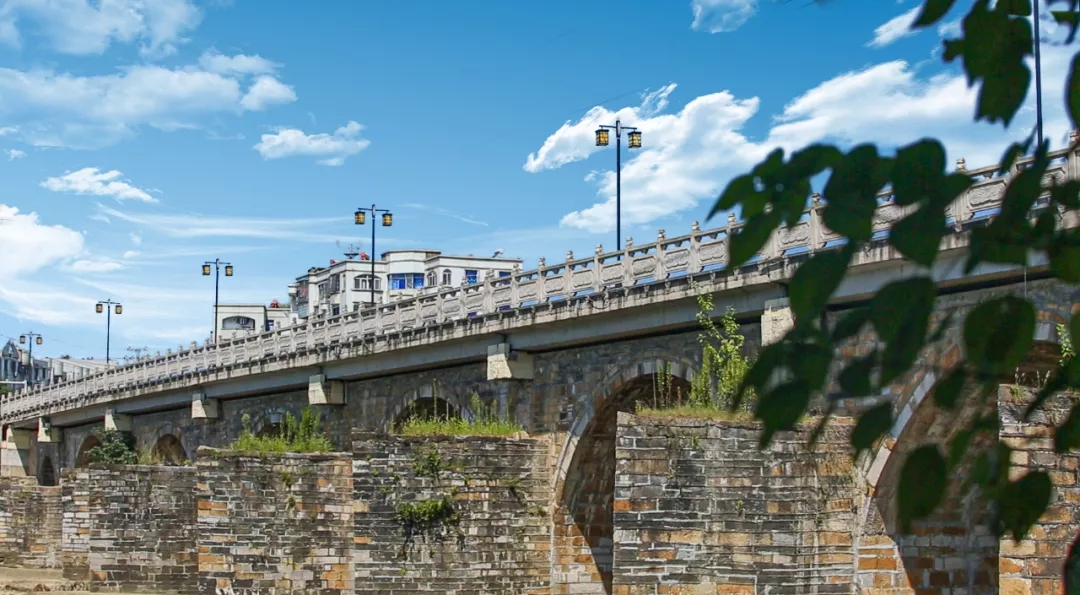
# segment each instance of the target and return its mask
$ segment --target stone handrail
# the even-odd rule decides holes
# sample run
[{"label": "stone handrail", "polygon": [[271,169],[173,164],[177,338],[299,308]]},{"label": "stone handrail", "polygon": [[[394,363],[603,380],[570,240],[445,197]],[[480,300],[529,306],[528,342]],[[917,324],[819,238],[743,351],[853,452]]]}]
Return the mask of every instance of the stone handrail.
[{"label": "stone handrail", "polygon": [[[668,238],[661,229],[655,242],[635,246],[629,238],[623,251],[604,253],[599,245],[590,257],[576,258],[568,251],[565,262],[549,265],[541,258],[537,269],[434,292],[354,312],[321,319],[136,362],[73,380],[40,386],[5,395],[0,410],[0,423],[25,420],[49,407],[82,401],[84,397],[149,385],[362,338],[395,333],[491,313],[605,291],[610,288],[645,283],[722,267],[727,261],[729,236],[743,225],[731,213],[725,227],[701,231],[695,221],[690,234]],[[967,171],[962,158],[957,161],[957,170],[969,174],[976,182],[949,206],[949,220],[954,231],[962,231],[968,223],[988,217],[999,207],[1009,178],[1032,162],[1030,158],[1020,160],[1003,174],[997,165]],[[816,194],[801,221],[791,228],[776,230],[755,258],[758,263],[833,247],[841,237],[824,226],[820,212],[824,205]],[[1080,149],[1051,152],[1052,163],[1044,179],[1045,184],[1080,178]],[[874,222],[875,234],[885,232],[910,209],[895,204],[889,191],[881,192]],[[1048,204],[1045,195],[1039,206]]]}]

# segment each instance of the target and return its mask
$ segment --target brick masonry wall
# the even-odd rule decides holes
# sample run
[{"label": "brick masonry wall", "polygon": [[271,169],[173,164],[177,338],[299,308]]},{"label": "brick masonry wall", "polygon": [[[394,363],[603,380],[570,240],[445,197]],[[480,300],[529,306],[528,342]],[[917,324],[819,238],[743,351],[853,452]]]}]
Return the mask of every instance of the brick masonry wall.
[{"label": "brick masonry wall", "polygon": [[1005,386],[999,391],[998,400],[1002,423],[1000,436],[1002,441],[1013,449],[1012,460],[1014,467],[1011,473],[1014,480],[1030,470],[1043,470],[1048,472],[1054,485],[1049,508],[1029,532],[1027,538],[1017,543],[1010,538],[1001,540],[998,565],[1000,592],[1004,595],[1057,595],[1064,592],[1062,583],[1063,565],[1071,542],[1077,536],[1077,524],[1080,519],[1080,486],[1078,482],[1080,455],[1075,451],[1064,454],[1054,453],[1052,427],[1062,424],[1077,397],[1059,396],[1026,422],[1022,420],[1023,407],[1032,398],[1034,390]]},{"label": "brick masonry wall", "polygon": [[[544,440],[492,438],[409,439],[356,434],[354,442],[355,529],[354,534],[356,593],[476,593],[515,595],[546,592],[550,574],[550,477],[546,468],[549,446]],[[422,529],[407,539],[404,524],[398,519],[398,506],[436,501],[448,497],[459,520],[454,524],[433,523],[431,532]],[[432,537],[440,529],[446,529],[442,542]]]},{"label": "brick masonry wall", "polygon": [[108,588],[146,589],[161,592],[195,592],[196,554],[195,509],[195,469],[190,467],[124,466],[113,467],[94,465],[90,468],[67,471],[64,482],[70,486],[72,497],[66,501],[65,520],[71,520],[71,526],[65,526],[65,534],[72,537],[66,541],[71,550],[71,577],[84,578],[93,586]]},{"label": "brick masonry wall", "polygon": [[6,477],[0,479],[0,565],[36,568],[56,568],[60,566],[61,536],[61,492],[59,487],[38,486],[35,477]]},{"label": "brick masonry wall", "polygon": [[201,447],[197,460],[198,583],[202,593],[316,593],[334,595],[353,592],[353,578],[350,566],[353,524],[353,481],[351,456],[339,453],[302,455],[294,454],[259,457]]},{"label": "brick masonry wall", "polygon": [[[758,451],[759,430],[751,423],[688,420],[658,422],[620,412],[618,419],[614,513],[614,593],[624,595],[675,593],[784,594],[788,593],[849,594],[854,577],[852,530],[859,487],[854,482],[848,435],[851,423],[834,419],[812,452],[806,450],[807,433],[802,431],[778,435],[769,449]],[[672,590],[672,585],[694,586],[692,590]]]}]

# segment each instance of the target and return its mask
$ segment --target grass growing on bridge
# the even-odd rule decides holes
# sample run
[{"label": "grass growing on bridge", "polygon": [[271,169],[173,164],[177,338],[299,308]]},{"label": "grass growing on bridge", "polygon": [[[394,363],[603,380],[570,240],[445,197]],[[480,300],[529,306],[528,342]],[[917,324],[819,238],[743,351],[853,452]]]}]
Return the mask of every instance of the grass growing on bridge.
[{"label": "grass growing on bridge", "polygon": [[293,453],[307,453],[330,452],[333,446],[320,429],[320,416],[313,408],[305,407],[299,420],[289,412],[284,414],[279,431],[257,435],[250,427],[250,418],[246,413],[242,420],[243,429],[238,439],[232,446],[232,450],[257,453],[261,455]]},{"label": "grass growing on bridge", "polygon": [[416,437],[425,436],[510,436],[525,432],[517,422],[501,419],[496,404],[485,405],[478,395],[474,394],[469,405],[473,415],[471,419],[466,419],[455,413],[450,411],[449,407],[444,411],[435,411],[425,415],[409,415],[395,430],[399,435]]},{"label": "grass growing on bridge", "polygon": [[655,376],[652,403],[639,403],[636,413],[643,416],[663,419],[692,418],[722,421],[748,420],[753,419],[754,393],[748,392],[734,411],[731,406],[743,379],[752,365],[752,361],[741,353],[746,339],[739,331],[734,309],[729,308],[721,318],[718,326],[711,316],[714,306],[712,295],[699,292],[697,299],[699,310],[696,317],[702,329],[698,337],[702,350],[701,369],[688,386],[672,377],[669,366],[665,366]]}]

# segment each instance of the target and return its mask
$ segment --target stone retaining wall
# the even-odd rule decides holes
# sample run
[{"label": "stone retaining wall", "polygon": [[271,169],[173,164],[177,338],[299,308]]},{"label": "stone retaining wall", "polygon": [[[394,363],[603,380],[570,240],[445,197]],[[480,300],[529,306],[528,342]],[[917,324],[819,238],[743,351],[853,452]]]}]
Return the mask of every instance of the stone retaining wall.
[{"label": "stone retaining wall", "polygon": [[35,477],[5,477],[0,479],[0,565],[36,568],[58,568],[61,564],[61,524],[62,520],[61,487],[38,486]]}]

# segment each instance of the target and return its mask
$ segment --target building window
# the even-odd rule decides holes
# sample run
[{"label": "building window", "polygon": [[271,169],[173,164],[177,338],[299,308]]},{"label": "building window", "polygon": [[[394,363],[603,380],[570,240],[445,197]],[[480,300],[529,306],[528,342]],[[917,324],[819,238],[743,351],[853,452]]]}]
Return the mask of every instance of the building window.
[{"label": "building window", "polygon": [[504,277],[508,277],[511,275],[511,271],[499,271],[498,276],[498,277],[502,278]]},{"label": "building window", "polygon": [[465,270],[465,279],[467,284],[476,284],[478,281],[478,270]]},{"label": "building window", "polygon": [[255,331],[255,320],[252,318],[244,316],[233,316],[225,318],[222,322],[222,330],[242,330]]},{"label": "building window", "polygon": [[426,282],[427,286],[431,287],[437,285],[437,273],[434,271],[429,271],[427,274],[427,278]]},{"label": "building window", "polygon": [[340,306],[336,305],[335,304],[332,308],[332,312],[331,312],[333,316],[336,316],[340,314]]},{"label": "building window", "polygon": [[274,321],[272,320],[268,320],[267,323],[267,330],[270,331],[274,329]]},{"label": "building window", "polygon": [[406,289],[407,282],[407,278],[405,274],[391,274],[390,277],[390,290],[397,290]]},{"label": "building window", "polygon": [[424,273],[401,273],[390,275],[391,290],[410,289],[418,289],[424,287]]},{"label": "building window", "polygon": [[[370,290],[371,288],[370,283],[371,275],[358,275],[355,279],[354,284],[356,290]],[[374,289],[377,291],[381,289],[381,281],[377,276],[374,280]]]},{"label": "building window", "polygon": [[423,273],[415,273],[411,275],[412,288],[423,288],[424,284],[425,278]]},{"label": "building window", "polygon": [[355,312],[359,311],[360,305],[360,303],[358,302],[354,302],[353,305],[352,311]]},{"label": "building window", "polygon": [[452,273],[450,269],[444,269],[442,273],[442,285],[449,286],[452,284]]}]

